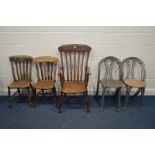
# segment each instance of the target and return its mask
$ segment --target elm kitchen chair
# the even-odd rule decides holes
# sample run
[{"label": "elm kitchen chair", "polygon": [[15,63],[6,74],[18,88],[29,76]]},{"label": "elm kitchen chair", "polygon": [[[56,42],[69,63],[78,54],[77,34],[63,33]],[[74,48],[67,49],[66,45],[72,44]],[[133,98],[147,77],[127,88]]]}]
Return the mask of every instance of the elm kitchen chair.
[{"label": "elm kitchen chair", "polygon": [[[13,78],[13,82],[8,85],[8,98],[9,108],[13,107],[12,106],[12,97],[15,96],[19,95],[23,95],[23,93],[21,93],[21,89],[27,89],[28,93],[29,101],[29,105],[32,106],[31,94],[30,90],[31,86],[31,78],[32,62],[33,58],[31,56],[23,55],[14,55],[16,56],[11,56],[9,57],[11,65]],[[11,97],[11,89],[17,89],[17,90]]]},{"label": "elm kitchen chair", "polygon": [[96,96],[98,96],[99,91],[99,87],[101,84],[102,88],[102,98],[100,106],[100,110],[103,111],[104,107],[104,103],[105,93],[107,88],[111,89],[112,88],[116,89],[117,95],[118,93],[117,111],[120,111],[120,99],[122,83],[121,80],[122,73],[121,68],[121,62],[118,58],[111,56],[109,56],[104,58],[99,62],[98,67],[98,76],[97,87]]},{"label": "elm kitchen chair", "polygon": [[[125,109],[127,109],[128,101],[130,94],[133,93],[133,96],[137,96],[141,91],[141,98],[140,109],[143,110],[144,98],[145,89],[146,85],[145,81],[146,77],[146,72],[145,65],[143,61],[136,57],[129,57],[125,59],[124,59],[122,63],[123,77],[123,83],[125,84],[126,88],[126,94]],[[133,88],[137,90],[133,90],[133,92],[131,92],[131,88],[132,90]]]},{"label": "elm kitchen chair", "polygon": [[[52,90],[51,91],[53,98],[53,102],[56,103],[56,87],[55,89],[56,77],[57,65],[59,61],[59,59],[55,57],[49,56],[41,56],[33,59],[33,61],[36,67],[37,81],[34,85],[33,83],[34,100],[35,99],[37,95],[44,95],[48,93],[46,92],[45,94],[45,90],[46,91]],[[37,93],[36,92],[37,90],[41,90]]]},{"label": "elm kitchen chair", "polygon": [[77,44],[70,44],[68,45],[63,45],[58,48],[60,53],[61,59],[61,65],[59,73],[61,85],[61,98],[60,102],[57,107],[57,111],[60,113],[61,112],[64,101],[64,96],[65,98],[66,94],[82,94],[85,100],[86,110],[88,112],[90,111],[90,107],[87,94],[87,87],[90,73],[88,65],[89,54],[92,48],[87,45]]}]

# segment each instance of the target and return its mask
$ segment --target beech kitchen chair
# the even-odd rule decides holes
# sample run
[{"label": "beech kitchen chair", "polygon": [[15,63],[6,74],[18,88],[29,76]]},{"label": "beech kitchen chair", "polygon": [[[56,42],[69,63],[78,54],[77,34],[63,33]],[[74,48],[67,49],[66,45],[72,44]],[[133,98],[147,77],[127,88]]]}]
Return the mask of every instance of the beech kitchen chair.
[{"label": "beech kitchen chair", "polygon": [[[15,96],[20,95],[24,95],[21,92],[22,89],[27,89],[28,92],[29,102],[30,107],[32,104],[30,88],[31,88],[31,78],[32,62],[33,58],[31,56],[23,55],[14,55],[16,56],[11,56],[9,57],[11,65],[13,78],[13,82],[8,85],[8,98],[9,108],[13,107],[12,106],[12,97]],[[11,97],[11,89],[17,89],[17,90]]]}]

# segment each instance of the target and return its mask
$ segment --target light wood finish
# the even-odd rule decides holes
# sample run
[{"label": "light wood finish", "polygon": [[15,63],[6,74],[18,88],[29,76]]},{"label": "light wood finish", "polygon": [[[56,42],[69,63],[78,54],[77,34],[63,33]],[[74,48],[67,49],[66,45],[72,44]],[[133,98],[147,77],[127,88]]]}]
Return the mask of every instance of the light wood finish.
[{"label": "light wood finish", "polygon": [[32,62],[33,58],[31,56],[23,55],[17,55],[13,56],[10,56],[9,58],[11,65],[12,72],[13,78],[13,82],[11,82],[8,86],[8,96],[9,108],[13,107],[12,106],[12,102],[11,89],[17,89],[17,91],[12,95],[22,95],[20,91],[20,89],[26,89],[28,90],[29,102],[30,106],[32,105],[31,98],[30,90],[31,86],[31,78]]},{"label": "light wood finish", "polygon": [[98,96],[99,86],[100,84],[102,87],[102,95],[101,106],[101,110],[103,110],[104,106],[104,101],[105,93],[107,88],[115,88],[118,94],[117,111],[120,111],[120,93],[122,85],[121,78],[122,73],[121,68],[121,62],[118,58],[111,56],[107,57],[106,57],[101,60],[98,65],[98,76],[97,87],[96,96]]},{"label": "light wood finish", "polygon": [[[137,90],[133,95],[133,96],[137,96],[141,91],[141,98],[140,109],[143,110],[145,89],[146,85],[145,81],[146,77],[146,72],[145,65],[143,61],[136,57],[129,57],[125,59],[124,59],[122,63],[123,77],[123,81],[126,86],[126,94],[125,109],[127,109],[127,108],[129,97],[131,93],[131,89],[133,88],[137,88]],[[135,74],[138,73],[138,75]]]},{"label": "light wood finish", "polygon": [[134,87],[139,87],[137,88],[145,87],[145,82],[141,80],[127,79],[128,80],[124,80],[124,83],[129,86]]},{"label": "light wood finish", "polygon": [[45,90],[51,90],[51,93],[53,97],[53,101],[56,102],[56,90],[55,86],[56,80],[56,75],[57,65],[59,61],[59,59],[55,57],[49,56],[40,56],[42,57],[37,57],[33,59],[33,61],[36,67],[36,72],[38,80],[37,81],[35,84],[33,84],[34,95],[33,95],[35,99],[36,95],[37,95],[41,93],[36,94],[36,90],[40,90],[42,93],[43,96],[45,94],[44,91]]},{"label": "light wood finish", "polygon": [[[58,48],[60,53],[61,61],[61,66],[59,72],[60,80],[62,88],[61,89],[62,98],[61,96],[61,102],[58,106],[58,112],[61,112],[61,110],[63,103],[64,96],[67,94],[78,94],[83,93],[87,99],[87,87],[89,79],[90,71],[88,65],[89,54],[92,48],[87,45],[77,44],[69,44],[67,45],[63,45]],[[89,103],[87,102],[88,100],[86,99],[87,111],[89,111]]]}]

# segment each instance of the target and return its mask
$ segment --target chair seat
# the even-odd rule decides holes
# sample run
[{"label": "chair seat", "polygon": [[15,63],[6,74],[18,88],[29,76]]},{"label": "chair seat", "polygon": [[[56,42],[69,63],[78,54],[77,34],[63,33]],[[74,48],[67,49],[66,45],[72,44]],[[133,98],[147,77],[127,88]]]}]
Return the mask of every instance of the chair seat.
[{"label": "chair seat", "polygon": [[78,93],[82,93],[87,91],[87,88],[86,83],[82,82],[65,82],[64,81],[63,86],[61,90],[62,92],[72,94]]},{"label": "chair seat", "polygon": [[48,89],[46,90],[51,89],[55,87],[55,82],[57,81],[53,80],[42,80],[38,81],[32,86],[36,89]]},{"label": "chair seat", "polygon": [[113,88],[118,88],[122,86],[122,82],[118,80],[101,80],[100,82],[104,87]]},{"label": "chair seat", "polygon": [[26,88],[30,87],[31,82],[27,80],[17,80],[19,81],[15,81],[9,84],[8,87],[9,88],[15,89],[14,88],[16,89],[17,88],[23,89],[21,88]]},{"label": "chair seat", "polygon": [[129,86],[133,87],[137,87],[140,88],[145,87],[145,82],[141,80],[129,79],[125,80],[124,79],[124,83]]}]

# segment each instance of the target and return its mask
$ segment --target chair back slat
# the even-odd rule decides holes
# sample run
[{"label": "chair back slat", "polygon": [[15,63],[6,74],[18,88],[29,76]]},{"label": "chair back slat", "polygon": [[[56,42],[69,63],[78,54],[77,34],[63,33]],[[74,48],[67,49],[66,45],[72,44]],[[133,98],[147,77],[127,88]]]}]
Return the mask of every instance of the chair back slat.
[{"label": "chair back slat", "polygon": [[19,80],[31,80],[31,74],[32,66],[32,62],[33,58],[31,56],[23,55],[14,55],[16,56],[11,56],[9,57],[11,64],[12,72],[14,81]]},{"label": "chair back slat", "polygon": [[40,56],[42,57],[37,57],[33,59],[34,64],[35,63],[37,75],[38,80],[56,80],[56,72],[58,61],[59,61],[58,58],[49,56]]},{"label": "chair back slat", "polygon": [[146,76],[146,72],[145,65],[143,62],[143,61],[136,57],[129,57],[125,59],[124,59],[122,63],[123,77],[123,79],[134,79],[141,80],[145,80]]},{"label": "chair back slat", "polygon": [[70,45],[64,45],[59,47],[59,49],[61,57],[61,64],[62,72],[64,79],[64,80],[69,81],[84,81],[85,77],[86,69],[88,67],[88,63],[89,53],[91,49],[90,47],[86,45],[72,44]]}]

